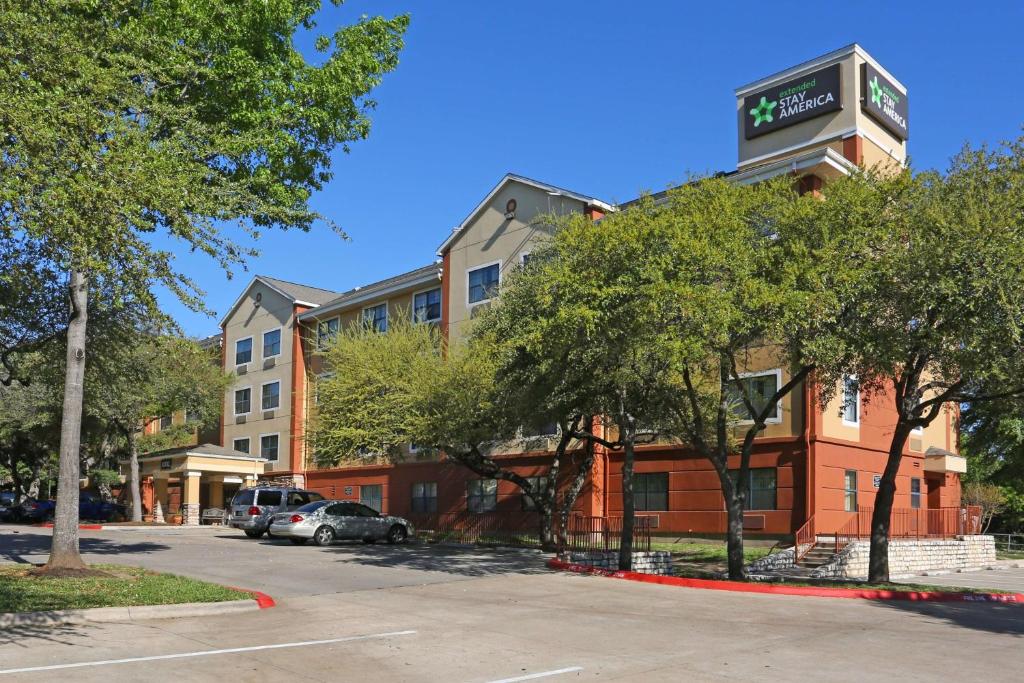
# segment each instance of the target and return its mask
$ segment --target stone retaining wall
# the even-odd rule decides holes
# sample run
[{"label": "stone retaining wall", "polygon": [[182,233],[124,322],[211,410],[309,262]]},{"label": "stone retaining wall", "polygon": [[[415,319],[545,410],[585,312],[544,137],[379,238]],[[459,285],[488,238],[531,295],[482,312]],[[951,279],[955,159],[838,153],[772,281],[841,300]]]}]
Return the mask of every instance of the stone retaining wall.
[{"label": "stone retaining wall", "polygon": [[787,569],[791,569],[794,565],[794,548],[787,548],[787,549],[765,556],[749,564],[746,568],[748,572],[756,574],[777,571]]},{"label": "stone retaining wall", "polygon": [[[672,575],[672,562],[671,553],[666,551],[652,551],[648,552],[632,552],[632,571],[640,573],[666,575]],[[618,551],[590,551],[588,552],[572,552],[560,554],[559,559],[571,563],[603,569],[618,570]]]},{"label": "stone retaining wall", "polygon": [[[907,578],[929,571],[951,571],[980,568],[995,562],[995,547],[993,536],[976,535],[944,540],[932,540],[928,539],[914,540],[894,539],[889,542],[889,569],[891,578]],[[810,576],[817,578],[866,579],[868,572],[870,545],[868,541],[855,541],[842,550],[833,561],[814,570]]]}]

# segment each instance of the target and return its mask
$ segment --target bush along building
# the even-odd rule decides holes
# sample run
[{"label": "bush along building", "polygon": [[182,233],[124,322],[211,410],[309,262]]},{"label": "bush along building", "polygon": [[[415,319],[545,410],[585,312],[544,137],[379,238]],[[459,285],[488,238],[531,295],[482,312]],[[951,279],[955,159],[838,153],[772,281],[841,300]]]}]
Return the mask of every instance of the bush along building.
[{"label": "bush along building", "polygon": [[[464,336],[474,313],[498,294],[503,277],[525,260],[545,232],[537,217],[575,212],[597,219],[620,208],[592,196],[508,173],[440,244],[437,262],[348,292],[332,292],[261,276],[254,277],[222,322],[225,368],[238,378],[226,396],[220,443],[227,450],[265,461],[266,476],[283,477],[334,498],[357,499],[390,514],[488,520],[496,529],[534,528],[529,502],[511,482],[482,479],[461,466],[410,447],[403,462],[318,469],[303,435],[316,403],[316,378],[324,373],[317,352],[342,327],[361,320],[384,332],[396,316],[412,315],[417,323],[436,325],[452,340]],[[899,168],[905,163],[909,130],[907,89],[859,46],[854,44],[736,89],[738,166],[726,176],[736,183],[756,183],[780,174],[793,175],[802,192],[817,192],[830,181],[862,166]],[[872,505],[895,420],[895,407],[878,396],[866,407],[855,379],[847,378],[827,405],[820,405],[806,382],[777,404],[753,451],[745,525],[746,535],[789,536],[812,527],[816,533],[834,533]],[[635,472],[636,507],[657,533],[723,535],[727,518],[718,479],[710,463],[685,447],[654,443],[638,446]],[[957,454],[957,411],[952,405],[930,426],[912,435],[899,472],[896,502],[911,533],[949,535],[962,527],[958,509],[965,460]],[[584,515],[610,518],[621,514],[621,454],[601,450],[575,510]],[[508,445],[502,463],[524,476],[539,476],[548,468],[557,437]],[[791,369],[767,354],[753,357],[744,371],[753,390],[768,397],[789,378]]]}]

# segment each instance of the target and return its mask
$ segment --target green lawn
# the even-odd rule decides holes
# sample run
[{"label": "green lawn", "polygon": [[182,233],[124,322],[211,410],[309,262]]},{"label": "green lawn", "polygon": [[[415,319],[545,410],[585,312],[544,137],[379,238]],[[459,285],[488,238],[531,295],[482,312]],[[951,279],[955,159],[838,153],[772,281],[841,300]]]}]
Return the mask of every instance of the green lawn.
[{"label": "green lawn", "polygon": [[1024,560],[1024,551],[1003,551],[997,549],[996,553],[997,559],[1004,560]]},{"label": "green lawn", "polygon": [[[727,548],[725,543],[675,542],[652,540],[651,550],[672,552],[674,559],[693,564],[721,564],[727,562]],[[744,560],[748,564],[767,555],[770,548],[762,546],[756,546],[744,545]]]},{"label": "green lawn", "polygon": [[2,564],[0,568],[0,613],[42,611],[86,608],[231,601],[251,598],[250,594],[234,590],[218,585],[170,574],[157,573],[136,567],[100,564],[90,567],[103,572],[108,576],[83,578],[51,578],[28,575],[33,566],[24,564]]}]

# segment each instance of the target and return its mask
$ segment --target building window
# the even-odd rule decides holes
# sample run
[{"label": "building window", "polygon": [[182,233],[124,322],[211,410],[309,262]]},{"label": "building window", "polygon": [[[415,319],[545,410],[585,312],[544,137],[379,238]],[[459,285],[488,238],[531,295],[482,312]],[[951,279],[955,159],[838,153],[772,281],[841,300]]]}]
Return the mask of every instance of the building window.
[{"label": "building window", "polygon": [[277,356],[281,354],[281,329],[275,329],[263,333],[263,349],[262,354],[265,359]]},{"label": "building window", "polygon": [[172,425],[172,415],[166,415],[160,417],[159,427],[161,431],[167,429],[169,429]]},{"label": "building window", "polygon": [[531,256],[530,252],[522,252],[520,255],[520,262],[521,266],[526,267],[530,260]]},{"label": "building window", "polygon": [[251,362],[252,358],[252,337],[236,340],[235,362],[236,366],[247,364]]},{"label": "building window", "polygon": [[362,318],[364,325],[382,333],[387,331],[388,316],[386,303],[362,309]]},{"label": "building window", "polygon": [[[526,477],[536,495],[542,495],[547,489],[548,477],[536,476],[534,477]],[[524,492],[522,495],[522,509],[528,511],[537,510],[536,502]]]},{"label": "building window", "polygon": [[418,323],[438,321],[441,319],[441,289],[437,288],[424,292],[416,293],[413,298],[413,306],[414,322]]},{"label": "building window", "polygon": [[520,430],[521,438],[526,439],[557,436],[559,432],[559,426],[557,422],[552,422],[537,426],[532,426],[524,425]]},{"label": "building window", "polygon": [[[749,468],[748,493],[744,510],[776,510],[777,477],[775,468]],[[738,484],[738,470],[730,470],[734,485]]]},{"label": "building window", "polygon": [[491,512],[496,509],[497,499],[497,480],[493,479],[476,479],[467,482],[467,510],[472,513],[482,513]]},{"label": "building window", "polygon": [[360,503],[370,508],[377,513],[382,512],[383,487],[379,484],[374,485],[360,485]]},{"label": "building window", "polygon": [[845,425],[854,426],[859,425],[860,395],[860,390],[859,381],[856,376],[846,376],[843,382],[843,407],[842,420]]},{"label": "building window", "polygon": [[236,416],[249,414],[251,407],[251,388],[246,387],[246,388],[236,390],[234,396],[234,413]]},{"label": "building window", "polygon": [[437,513],[437,486],[436,482],[418,482],[413,484],[412,488],[411,511],[414,513]]},{"label": "building window", "polygon": [[340,318],[334,318],[324,321],[320,321],[317,326],[317,345],[319,349],[323,350],[336,339],[340,325]]},{"label": "building window", "polygon": [[279,408],[280,404],[280,381],[275,381],[262,385],[261,405],[263,410],[273,410]]},{"label": "building window", "polygon": [[637,511],[668,511],[668,472],[659,473],[638,473],[633,475],[634,506]]},{"label": "building window", "polygon": [[185,409],[185,424],[195,424],[201,422],[201,417],[200,413],[193,409]]},{"label": "building window", "polygon": [[921,509],[921,479],[917,478],[912,478],[910,482],[911,486],[910,489],[910,501],[912,509]]},{"label": "building window", "polygon": [[858,512],[857,497],[857,470],[846,470],[844,474],[844,510],[847,512]]},{"label": "building window", "polygon": [[[773,370],[768,372],[747,374],[741,377],[740,382],[748,399],[758,414],[768,405],[780,386],[781,370]],[[737,408],[737,416],[743,421],[752,421],[753,417],[749,415],[744,403],[739,396],[736,396]],[[770,407],[766,420],[770,422],[780,422],[779,402],[775,402]],[[729,391],[735,391],[731,385]]]},{"label": "building window", "polygon": [[499,284],[499,264],[495,263],[490,265],[468,271],[468,304],[474,304],[490,300],[497,293]]},{"label": "building window", "polygon": [[235,438],[233,441],[233,450],[248,454],[250,453],[250,440],[247,436],[242,438]]},{"label": "building window", "polygon": [[277,461],[279,452],[279,434],[266,434],[260,436],[260,456],[270,461]]}]

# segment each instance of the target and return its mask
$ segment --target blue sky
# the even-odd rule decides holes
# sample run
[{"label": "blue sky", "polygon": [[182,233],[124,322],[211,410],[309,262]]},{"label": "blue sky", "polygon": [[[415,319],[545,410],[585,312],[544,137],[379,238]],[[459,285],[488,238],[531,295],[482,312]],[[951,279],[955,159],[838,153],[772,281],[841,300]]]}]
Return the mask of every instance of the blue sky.
[{"label": "blue sky", "polygon": [[[505,173],[511,171],[614,202],[629,200],[645,190],[658,191],[692,173],[734,169],[737,162],[734,87],[856,41],[908,87],[910,107],[910,156],[916,168],[939,167],[965,142],[999,141],[1019,135],[1024,121],[1024,55],[1019,48],[1024,2],[820,2],[722,3],[523,0],[501,3],[456,0],[348,1],[340,9],[326,3],[318,30],[328,33],[363,14],[412,14],[400,66],[374,94],[379,103],[369,140],[353,144],[351,154],[336,153],[333,180],[313,201],[315,208],[341,225],[352,239],[344,241],[327,229],[265,233],[256,245],[263,253],[229,281],[214,262],[180,248],[177,267],[198,281],[217,317],[189,312],[168,294],[160,302],[190,336],[217,332],[219,319],[255,273],[343,291],[432,262],[438,245]],[[304,51],[313,37],[303,36]]]}]

